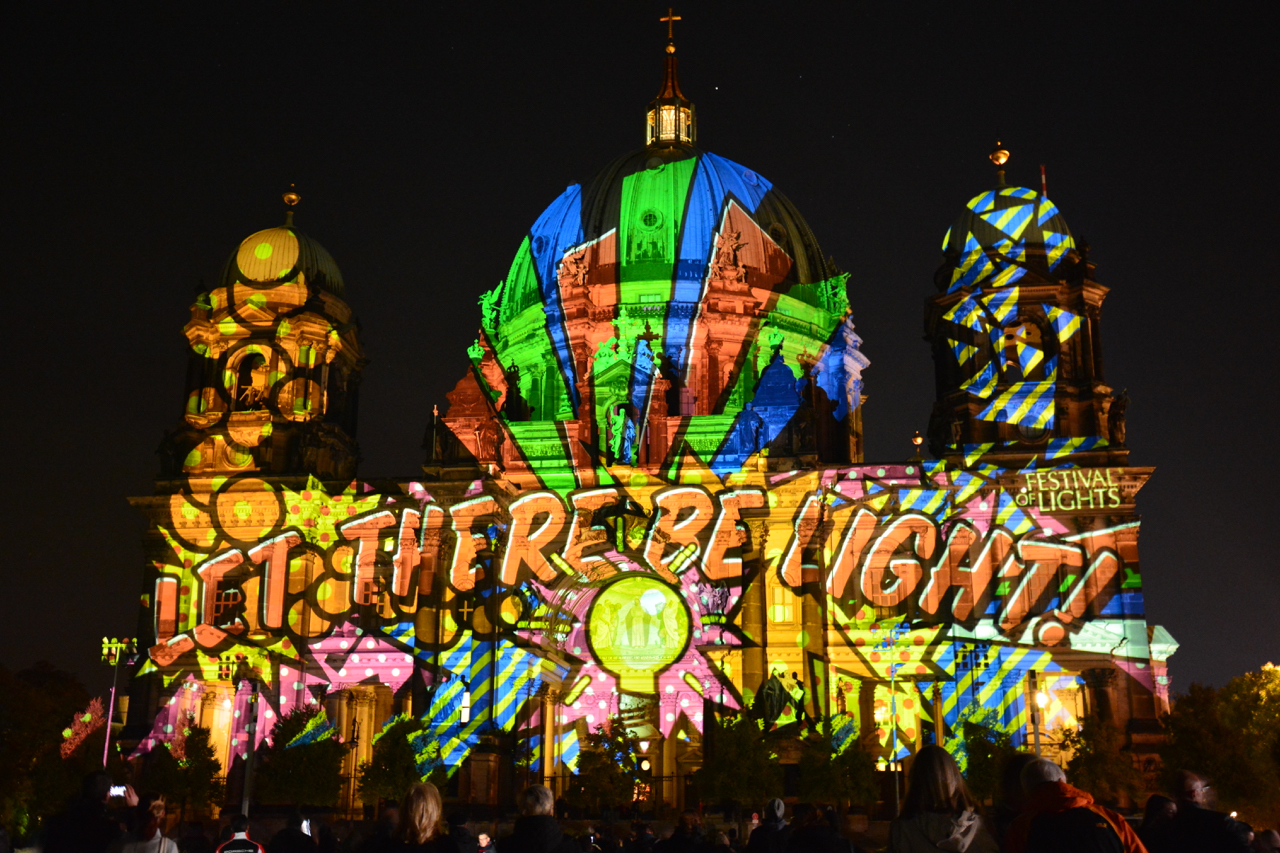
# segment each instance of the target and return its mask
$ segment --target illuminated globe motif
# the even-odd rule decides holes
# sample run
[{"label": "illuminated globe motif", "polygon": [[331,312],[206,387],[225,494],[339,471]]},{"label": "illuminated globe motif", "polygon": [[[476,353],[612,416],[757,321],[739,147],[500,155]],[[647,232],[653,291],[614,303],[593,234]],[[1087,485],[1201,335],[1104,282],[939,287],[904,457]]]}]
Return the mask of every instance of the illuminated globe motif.
[{"label": "illuminated globe motif", "polygon": [[656,673],[679,659],[690,637],[689,615],[680,599],[669,586],[649,576],[631,576],[615,582],[597,597],[588,615],[588,631],[591,645],[601,666],[618,677],[621,689],[635,693],[656,693]]}]

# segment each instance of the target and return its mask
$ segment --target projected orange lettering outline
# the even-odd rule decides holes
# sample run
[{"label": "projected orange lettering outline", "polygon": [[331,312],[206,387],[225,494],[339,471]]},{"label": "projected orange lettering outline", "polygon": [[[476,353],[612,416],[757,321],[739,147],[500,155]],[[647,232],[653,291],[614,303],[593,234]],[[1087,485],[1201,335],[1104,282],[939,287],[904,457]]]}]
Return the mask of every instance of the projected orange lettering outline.
[{"label": "projected orange lettering outline", "polygon": [[[702,487],[677,487],[654,494],[655,515],[645,542],[645,557],[655,569],[665,567],[672,571],[678,570],[674,565],[676,558],[683,552],[687,555],[685,561],[696,558],[697,553],[702,547],[701,534],[711,523],[714,510],[710,494]],[[691,544],[695,550],[691,553],[685,550]]]},{"label": "projected orange lettering outline", "polygon": [[357,540],[355,581],[356,585],[355,602],[362,604],[371,604],[374,599],[373,584],[380,532],[384,528],[395,524],[395,516],[390,512],[384,510],[367,517],[342,525],[339,530],[345,538]]},{"label": "projected orange lettering outline", "polygon": [[289,531],[281,535],[255,546],[249,553],[249,560],[263,565],[262,596],[262,625],[268,628],[281,628],[283,621],[285,595],[289,571],[288,550],[301,543],[303,538],[295,531]]},{"label": "projected orange lettering outline", "polygon": [[[901,603],[915,590],[923,574],[923,561],[932,557],[937,541],[937,532],[933,519],[913,514],[896,517],[876,541],[863,565],[860,588],[866,599],[877,606],[892,606]],[[914,558],[892,559],[897,549],[910,540],[913,544]],[[886,586],[885,581],[886,568],[892,573],[893,578]]]},{"label": "projected orange lettering outline", "polygon": [[[500,577],[502,583],[510,586],[515,585],[522,569],[526,568],[542,581],[551,583],[559,573],[545,555],[564,527],[567,515],[564,505],[555,493],[534,493],[517,499],[508,508],[511,520]],[[534,527],[540,516],[542,521]]]},{"label": "projected orange lettering outline", "polygon": [[[826,580],[826,592],[837,598],[850,597],[877,607],[892,607],[939,622],[965,622],[982,617],[993,598],[1003,598],[995,617],[999,630],[1011,635],[1030,617],[1042,615],[1042,600],[1054,590],[1063,594],[1059,606],[1044,614],[1067,624],[1082,619],[1094,601],[1107,595],[1124,564],[1114,548],[1116,528],[1058,540],[1046,539],[1038,529],[1016,539],[1005,527],[994,527],[983,537],[969,521],[953,522],[942,543],[942,527],[936,519],[916,513],[877,515],[863,505],[833,526],[839,528],[839,546],[827,552],[830,566]],[[797,513],[780,563],[783,582],[799,587],[802,551],[815,548],[822,535],[818,495],[810,495]],[[1061,636],[1049,635],[1041,638],[1046,645],[1061,640]],[[1010,587],[1003,595],[997,592],[1007,581]]]},{"label": "projected orange lettering outline", "polygon": [[740,523],[744,513],[766,506],[766,494],[760,489],[721,492],[717,497],[719,508],[703,564],[703,572],[709,580],[717,580],[740,576],[742,572],[742,556],[729,556],[729,550],[745,544],[748,534]]},{"label": "projected orange lettering outline", "polygon": [[450,510],[451,524],[456,537],[450,572],[450,581],[457,591],[466,591],[475,588],[476,576],[475,564],[479,551],[479,545],[488,545],[488,538],[482,533],[473,531],[474,521],[482,516],[495,514],[500,507],[492,496],[482,496],[454,505]]}]

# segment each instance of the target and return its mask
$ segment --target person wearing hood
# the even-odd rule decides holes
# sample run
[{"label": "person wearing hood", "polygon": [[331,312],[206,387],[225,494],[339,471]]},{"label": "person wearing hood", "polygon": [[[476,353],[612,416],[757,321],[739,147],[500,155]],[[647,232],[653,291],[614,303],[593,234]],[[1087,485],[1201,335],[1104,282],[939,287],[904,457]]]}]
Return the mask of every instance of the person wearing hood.
[{"label": "person wearing hood", "polygon": [[773,798],[766,803],[760,825],[751,832],[745,849],[747,853],[782,853],[785,849],[792,829],[785,819],[785,804],[780,798]]},{"label": "person wearing hood", "polygon": [[511,836],[503,840],[502,847],[503,853],[580,853],[576,842],[564,835],[554,815],[555,797],[549,789],[541,785],[532,785],[521,792],[518,803],[521,815],[516,821]]},{"label": "person wearing hood", "polygon": [[1068,784],[1063,770],[1051,761],[1041,758],[1029,763],[1022,772],[1022,784],[1027,797],[1025,811],[1013,823],[1006,838],[1005,853],[1075,853],[1079,851],[1114,851],[1118,853],[1147,853],[1147,849],[1127,821],[1117,813],[1094,802],[1093,796]]},{"label": "person wearing hood", "polygon": [[891,823],[889,850],[893,853],[937,853],[943,851],[958,853],[999,853],[999,849],[979,812],[978,803],[969,790],[954,759],[944,748],[930,744],[918,752],[909,770],[907,791],[900,816]]}]

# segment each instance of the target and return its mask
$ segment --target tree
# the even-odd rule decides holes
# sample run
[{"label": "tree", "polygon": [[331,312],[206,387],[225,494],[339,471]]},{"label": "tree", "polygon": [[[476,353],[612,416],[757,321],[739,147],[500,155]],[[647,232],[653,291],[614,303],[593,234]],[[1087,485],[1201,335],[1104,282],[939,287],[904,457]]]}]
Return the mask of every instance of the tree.
[{"label": "tree", "polygon": [[760,804],[782,794],[782,769],[777,760],[777,755],[765,737],[760,722],[741,713],[733,718],[709,720],[704,737],[704,765],[695,775],[696,790],[703,802],[728,802],[739,808]]},{"label": "tree", "polygon": [[194,725],[194,718],[188,718],[184,757],[180,763],[182,783],[179,818],[182,819],[185,808],[189,806],[199,809],[218,802],[223,797],[224,787],[218,778],[222,769],[210,740],[211,732],[207,727]]},{"label": "tree", "polygon": [[636,754],[636,742],[629,735],[621,718],[614,715],[607,727],[603,724],[597,725],[595,731],[582,739],[574,785],[567,798],[572,805],[588,809],[596,814],[632,801],[635,797],[637,786],[641,781]]},{"label": "tree", "polygon": [[194,716],[187,716],[182,729],[174,739],[152,750],[143,766],[140,783],[143,788],[164,795],[171,809],[177,812],[179,820],[183,819],[187,808],[203,809],[221,799],[225,788],[218,778],[222,768],[210,740],[210,729],[195,724]]},{"label": "tree", "polygon": [[[41,829],[44,819],[60,811],[69,799],[77,794],[82,778],[89,772],[101,768],[104,734],[101,727],[88,737],[65,760],[60,753],[64,731],[77,715],[82,715],[91,698],[78,679],[46,662],[39,662],[30,668],[14,673],[0,666],[0,769],[0,822],[15,841],[25,839]],[[109,770],[123,778],[126,769],[114,750],[109,758]]]},{"label": "tree", "polygon": [[803,743],[798,770],[800,799],[812,802],[848,803],[863,806],[873,806],[879,795],[879,784],[876,779],[874,759],[858,745],[856,722],[842,716],[825,722],[821,734],[809,737]]},{"label": "tree", "polygon": [[[413,739],[428,736],[424,722],[406,715],[397,716],[376,738],[370,761],[362,764],[358,776],[359,793],[365,803],[376,804],[383,800],[399,801],[411,786],[425,778],[437,784],[443,783],[445,774],[442,767],[433,768],[426,778],[422,775],[418,755],[413,745]],[[439,745],[433,741],[427,744],[427,751],[438,755]]]},{"label": "tree", "polygon": [[1019,750],[1013,749],[1010,734],[998,727],[994,713],[990,713],[978,720],[965,720],[961,726],[965,760],[964,774],[970,790],[980,802],[992,801],[999,793],[1002,770],[1007,762]]},{"label": "tree", "polygon": [[1115,725],[1104,722],[1094,715],[1083,720],[1079,728],[1064,730],[1063,745],[1073,753],[1065,769],[1072,784],[1092,793],[1097,800],[1115,805],[1125,794],[1136,801],[1146,786],[1141,772],[1132,762],[1130,755],[1122,751],[1125,736]]},{"label": "tree", "polygon": [[1280,789],[1280,669],[1268,663],[1259,671],[1232,678],[1221,690],[1192,683],[1187,694],[1177,697],[1171,713],[1164,720],[1169,744],[1161,751],[1166,778],[1184,768],[1210,777],[1221,808],[1239,811],[1241,818],[1252,824],[1273,826],[1280,822],[1280,808],[1271,793]]},{"label": "tree", "polygon": [[271,745],[260,753],[262,763],[254,778],[256,797],[262,802],[303,806],[329,806],[337,804],[342,786],[342,765],[347,748],[337,741],[331,729],[312,742],[288,746],[323,710],[312,706],[300,706],[277,718],[271,733]]}]

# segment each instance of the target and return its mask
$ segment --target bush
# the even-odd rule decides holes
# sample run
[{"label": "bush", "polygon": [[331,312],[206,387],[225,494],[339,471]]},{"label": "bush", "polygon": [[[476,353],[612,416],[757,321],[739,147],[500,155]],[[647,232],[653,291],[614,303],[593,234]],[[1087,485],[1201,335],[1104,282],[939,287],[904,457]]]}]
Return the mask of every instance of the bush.
[{"label": "bush", "polygon": [[798,771],[800,798],[805,801],[855,805],[872,807],[878,798],[880,787],[875,774],[875,762],[871,755],[859,747],[856,727],[838,745],[832,731],[842,731],[841,719],[825,723],[823,734],[806,739],[803,743]]}]

